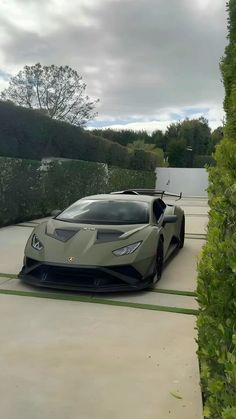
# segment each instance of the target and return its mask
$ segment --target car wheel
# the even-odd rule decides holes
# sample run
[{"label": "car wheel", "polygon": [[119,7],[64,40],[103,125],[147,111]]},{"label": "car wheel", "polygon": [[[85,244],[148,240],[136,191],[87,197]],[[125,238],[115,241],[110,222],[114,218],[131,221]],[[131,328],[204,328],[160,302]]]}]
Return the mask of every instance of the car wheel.
[{"label": "car wheel", "polygon": [[157,250],[156,259],[155,270],[155,274],[154,281],[155,283],[159,281],[161,277],[162,273],[164,256],[163,245],[163,241],[164,240],[160,239]]},{"label": "car wheel", "polygon": [[183,249],[185,237],[185,218],[183,215],[183,217],[180,230],[179,242],[179,246],[180,250],[182,247]]}]

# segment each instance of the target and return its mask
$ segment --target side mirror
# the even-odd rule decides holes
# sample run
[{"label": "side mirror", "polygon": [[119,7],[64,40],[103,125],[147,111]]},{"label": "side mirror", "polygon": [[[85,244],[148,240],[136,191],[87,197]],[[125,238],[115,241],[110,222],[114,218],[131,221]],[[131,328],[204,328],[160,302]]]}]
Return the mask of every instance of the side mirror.
[{"label": "side mirror", "polygon": [[177,215],[165,215],[163,219],[162,225],[164,226],[165,224],[174,223],[177,221]]},{"label": "side mirror", "polygon": [[61,212],[61,210],[55,209],[57,210],[53,210],[51,213],[51,216],[54,217],[58,216]]}]

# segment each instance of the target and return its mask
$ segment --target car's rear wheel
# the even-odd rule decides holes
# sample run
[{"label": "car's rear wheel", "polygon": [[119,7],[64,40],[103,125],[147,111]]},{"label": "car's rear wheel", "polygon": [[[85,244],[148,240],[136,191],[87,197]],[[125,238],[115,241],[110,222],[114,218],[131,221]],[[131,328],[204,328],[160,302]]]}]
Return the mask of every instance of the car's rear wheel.
[{"label": "car's rear wheel", "polygon": [[180,250],[182,247],[183,249],[185,237],[185,218],[183,215],[183,217],[180,230],[179,245]]},{"label": "car's rear wheel", "polygon": [[161,238],[158,245],[156,256],[155,269],[154,283],[158,282],[160,279],[162,274],[164,257],[163,242],[163,241]]}]

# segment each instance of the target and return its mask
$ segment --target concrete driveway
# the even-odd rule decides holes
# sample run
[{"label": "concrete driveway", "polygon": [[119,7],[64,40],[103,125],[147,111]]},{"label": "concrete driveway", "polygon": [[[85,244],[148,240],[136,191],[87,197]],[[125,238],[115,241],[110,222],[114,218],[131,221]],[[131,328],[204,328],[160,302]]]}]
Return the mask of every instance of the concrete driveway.
[{"label": "concrete driveway", "polygon": [[194,294],[196,286],[196,268],[197,258],[205,239],[208,209],[206,199],[184,199],[179,202],[186,212],[186,245],[166,266],[161,280],[154,291],[102,296],[98,301],[94,295],[39,291],[21,284],[14,276],[21,269],[24,244],[37,221],[0,229],[0,324],[1,328],[0,343],[0,393],[1,411],[3,419],[112,419],[152,419],[157,418],[202,419],[202,406],[195,338],[196,334],[195,326],[197,305]]}]

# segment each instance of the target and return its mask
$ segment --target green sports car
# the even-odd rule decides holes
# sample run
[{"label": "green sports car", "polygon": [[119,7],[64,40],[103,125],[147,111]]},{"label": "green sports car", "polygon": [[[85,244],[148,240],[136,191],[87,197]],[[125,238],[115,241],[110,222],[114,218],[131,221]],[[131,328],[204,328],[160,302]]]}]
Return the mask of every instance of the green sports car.
[{"label": "green sports car", "polygon": [[29,284],[44,287],[73,290],[105,292],[143,289],[153,285],[160,279],[164,263],[175,249],[184,247],[185,219],[183,210],[179,206],[166,204],[162,199],[167,193],[153,190],[127,190],[108,194],[104,194],[85,197],[77,201],[62,212],[58,211],[53,217],[37,226],[29,238],[25,248],[24,266],[19,274],[20,279]]}]

